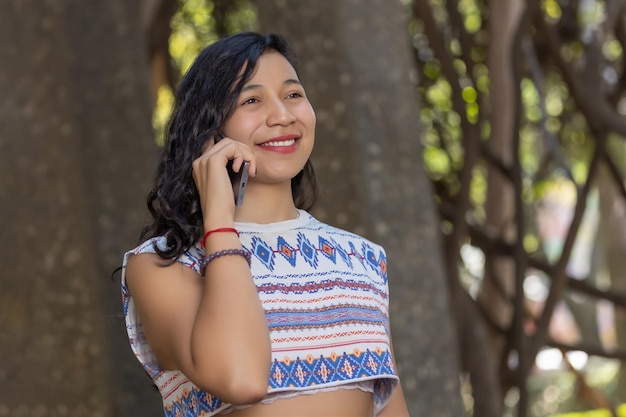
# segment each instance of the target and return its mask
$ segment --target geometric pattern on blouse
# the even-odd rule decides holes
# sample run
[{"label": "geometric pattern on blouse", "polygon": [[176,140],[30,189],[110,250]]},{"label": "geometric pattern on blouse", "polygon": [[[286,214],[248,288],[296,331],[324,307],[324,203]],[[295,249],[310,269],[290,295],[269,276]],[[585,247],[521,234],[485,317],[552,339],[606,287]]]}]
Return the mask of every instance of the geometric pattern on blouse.
[{"label": "geometric pattern on blouse", "polygon": [[347,304],[325,306],[314,309],[290,309],[284,308],[267,310],[266,317],[269,329],[273,331],[310,329],[316,327],[339,326],[352,324],[379,325],[384,326],[385,322],[381,318],[379,310],[373,307]]},{"label": "geometric pattern on blouse", "polygon": [[[298,357],[294,360],[286,358],[281,361],[274,360],[270,370],[269,388],[277,390],[295,390],[317,385],[330,383],[358,377],[363,378],[383,374],[394,374],[390,351],[372,351],[367,350],[363,352],[357,350],[351,354],[334,355],[327,357],[314,358],[309,356],[303,360]],[[224,403],[220,399],[194,387],[190,389],[184,389],[178,402],[168,404],[164,409],[166,417],[193,417],[208,414],[223,407]],[[387,385],[378,385],[377,390],[388,389]],[[377,392],[376,395],[389,395],[389,392]]]},{"label": "geometric pattern on blouse", "polygon": [[303,293],[311,294],[319,292],[328,291],[339,289],[357,292],[367,291],[375,294],[385,299],[388,297],[386,293],[373,284],[351,279],[332,278],[318,281],[310,281],[299,283],[277,283],[275,282],[261,283],[257,285],[257,290],[265,294],[270,294],[278,292],[288,294],[305,294]]},{"label": "geometric pattern on blouse", "polygon": [[[268,322],[272,344],[272,363],[268,386],[268,397],[286,391],[302,391],[364,380],[374,380],[374,395],[375,413],[383,407],[398,383],[389,350],[387,259],[382,248],[361,237],[319,222],[306,212],[301,212],[301,220],[295,229],[280,232],[240,230],[240,240],[243,248],[252,254],[251,272]],[[211,416],[231,406],[218,398],[198,388],[179,371],[162,371],[148,343],[125,281],[122,269],[122,298],[129,340],[134,353],[161,392],[166,416]],[[204,258],[204,251],[197,245],[193,245],[177,261],[201,274],[200,266]],[[154,252],[154,245],[165,245],[165,238],[147,240],[124,256],[124,265],[131,254]]]},{"label": "geometric pattern on blouse", "polygon": [[275,389],[286,388],[300,388],[358,378],[362,378],[384,374],[394,374],[390,352],[378,350],[373,352],[369,350],[361,352],[357,349],[353,354],[332,355],[328,357],[321,356],[316,358],[309,355],[303,359],[298,357],[294,360],[286,359],[280,361],[275,359],[272,364],[270,372],[270,387]]},{"label": "geometric pattern on blouse", "polygon": [[387,283],[387,261],[383,250],[377,255],[372,247],[366,243],[362,243],[361,249],[357,250],[350,240],[348,249],[343,248],[332,240],[319,236],[315,245],[302,233],[298,233],[296,244],[290,244],[284,237],[279,236],[275,245],[256,236],[252,237],[251,246],[248,250],[270,271],[274,271],[277,255],[283,258],[293,267],[297,267],[298,257],[315,269],[318,265],[318,256],[323,256],[332,262],[337,263],[337,253],[348,268],[353,268],[351,257],[356,258],[364,267],[368,267],[379,275]]},{"label": "geometric pattern on blouse", "polygon": [[194,386],[183,390],[179,401],[167,404],[164,408],[165,417],[194,417],[208,415],[212,415],[214,411],[219,409],[224,405],[223,401],[216,397],[209,394]]}]

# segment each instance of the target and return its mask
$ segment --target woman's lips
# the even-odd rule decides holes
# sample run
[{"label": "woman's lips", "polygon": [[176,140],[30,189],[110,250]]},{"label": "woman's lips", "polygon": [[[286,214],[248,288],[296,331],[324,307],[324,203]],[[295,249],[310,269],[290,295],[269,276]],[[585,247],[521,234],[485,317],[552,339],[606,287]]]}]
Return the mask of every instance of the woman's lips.
[{"label": "woman's lips", "polygon": [[290,153],[296,150],[298,146],[297,141],[300,138],[296,135],[286,135],[284,136],[276,137],[269,140],[258,145],[261,148],[265,150],[281,153]]},{"label": "woman's lips", "polygon": [[288,139],[290,140],[276,141],[271,141],[261,144],[261,146],[277,146],[281,147],[286,146],[290,146],[294,144],[295,143],[295,139]]}]

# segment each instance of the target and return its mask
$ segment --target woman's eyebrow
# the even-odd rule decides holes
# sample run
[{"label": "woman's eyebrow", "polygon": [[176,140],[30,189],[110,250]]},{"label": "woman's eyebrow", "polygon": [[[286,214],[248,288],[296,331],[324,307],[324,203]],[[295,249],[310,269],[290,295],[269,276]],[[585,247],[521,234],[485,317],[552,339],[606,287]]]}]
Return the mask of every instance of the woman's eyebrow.
[{"label": "woman's eyebrow", "polygon": [[[257,89],[264,87],[263,86],[259,84],[250,84],[243,87],[242,92],[244,92]],[[286,79],[283,84],[287,85],[298,84],[296,85],[301,85],[300,81],[296,79]]]}]

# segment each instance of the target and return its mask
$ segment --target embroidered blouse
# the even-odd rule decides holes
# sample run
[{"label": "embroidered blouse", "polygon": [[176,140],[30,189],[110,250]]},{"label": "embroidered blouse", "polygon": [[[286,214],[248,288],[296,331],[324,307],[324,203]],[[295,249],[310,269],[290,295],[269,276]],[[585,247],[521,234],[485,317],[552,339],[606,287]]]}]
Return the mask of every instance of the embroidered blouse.
[{"label": "embroidered blouse", "polygon": [[[265,402],[301,394],[345,388],[357,388],[373,392],[375,415],[385,406],[398,382],[390,351],[388,311],[388,292],[386,256],[383,248],[359,236],[320,222],[302,209],[297,219],[268,224],[236,223],[242,246],[252,254],[251,272],[266,316],[270,333],[272,361]],[[162,370],[144,335],[141,321],[126,283],[124,272],[128,257],[142,253],[154,253],[154,245],[165,245],[165,237],[148,240],[124,256],[122,275],[122,298],[127,332],[132,350],[161,393],[166,417],[189,416],[207,417],[234,410],[233,406],[198,388],[180,371]],[[186,251],[177,261],[201,274],[200,265],[205,254],[198,244]]]}]

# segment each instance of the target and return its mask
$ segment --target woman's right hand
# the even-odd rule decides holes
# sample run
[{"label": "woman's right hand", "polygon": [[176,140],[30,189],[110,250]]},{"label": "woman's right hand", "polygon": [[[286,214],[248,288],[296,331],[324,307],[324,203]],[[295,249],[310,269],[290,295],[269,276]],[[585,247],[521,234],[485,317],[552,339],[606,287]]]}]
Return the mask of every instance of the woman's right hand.
[{"label": "woman's right hand", "polygon": [[244,161],[249,161],[249,175],[254,178],[256,171],[256,164],[255,157],[249,146],[226,137],[216,143],[211,138],[203,152],[192,164],[193,177],[198,190],[205,228],[223,227],[233,222],[235,206],[233,190],[226,166],[232,160],[232,171],[239,172]]}]

